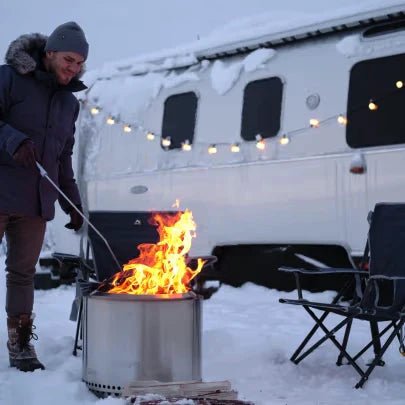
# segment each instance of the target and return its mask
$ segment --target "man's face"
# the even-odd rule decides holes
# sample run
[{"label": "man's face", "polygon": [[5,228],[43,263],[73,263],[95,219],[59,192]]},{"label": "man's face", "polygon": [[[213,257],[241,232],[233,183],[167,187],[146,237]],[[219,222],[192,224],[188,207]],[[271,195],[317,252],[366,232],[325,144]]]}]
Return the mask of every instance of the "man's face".
[{"label": "man's face", "polygon": [[81,70],[84,62],[84,58],[81,55],[74,52],[65,52],[47,51],[45,57],[47,62],[48,70],[53,73],[56,77],[59,84],[63,85],[67,85]]}]

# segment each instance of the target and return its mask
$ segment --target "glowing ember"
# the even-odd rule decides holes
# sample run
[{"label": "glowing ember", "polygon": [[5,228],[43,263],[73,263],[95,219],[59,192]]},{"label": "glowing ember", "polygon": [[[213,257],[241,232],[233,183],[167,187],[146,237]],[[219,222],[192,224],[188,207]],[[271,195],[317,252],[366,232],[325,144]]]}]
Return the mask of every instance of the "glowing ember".
[{"label": "glowing ember", "polygon": [[152,221],[158,226],[157,230],[161,240],[156,244],[142,244],[138,246],[140,253],[139,257],[131,260],[123,266],[123,271],[115,274],[100,287],[106,286],[111,287],[105,292],[120,294],[120,293],[141,295],[142,294],[178,294],[185,293],[190,290],[189,283],[202,269],[204,263],[203,259],[198,259],[197,269],[188,268],[186,261],[186,256],[190,249],[192,239],[195,235],[196,225],[189,210],[183,213],[167,214],[153,214]]}]

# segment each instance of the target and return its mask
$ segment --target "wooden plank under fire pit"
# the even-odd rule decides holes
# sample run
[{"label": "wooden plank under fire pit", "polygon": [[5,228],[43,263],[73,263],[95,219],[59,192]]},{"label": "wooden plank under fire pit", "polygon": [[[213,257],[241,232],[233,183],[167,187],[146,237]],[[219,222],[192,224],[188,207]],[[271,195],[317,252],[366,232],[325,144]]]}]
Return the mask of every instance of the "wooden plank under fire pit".
[{"label": "wooden plank under fire pit", "polygon": [[[154,381],[138,381],[125,386],[121,396],[129,398],[133,403],[138,398],[148,394],[157,394],[163,396],[170,402],[185,398],[193,400],[195,404],[213,405],[216,404],[248,404],[250,403],[237,400],[237,391],[233,390],[229,381],[205,382],[179,382],[165,383]],[[148,405],[158,404],[160,401],[147,400],[142,403],[142,399],[139,404]]]},{"label": "wooden plank under fire pit", "polygon": [[[251,402],[242,401],[238,400],[223,400],[204,398],[187,398],[186,401],[192,401],[193,405],[255,405]],[[140,405],[160,405],[163,403],[167,404],[168,403],[178,404],[180,401],[184,401],[185,398],[174,398],[162,400],[148,400],[142,401],[144,400],[137,401],[137,397],[130,399],[130,403],[136,403]]]}]

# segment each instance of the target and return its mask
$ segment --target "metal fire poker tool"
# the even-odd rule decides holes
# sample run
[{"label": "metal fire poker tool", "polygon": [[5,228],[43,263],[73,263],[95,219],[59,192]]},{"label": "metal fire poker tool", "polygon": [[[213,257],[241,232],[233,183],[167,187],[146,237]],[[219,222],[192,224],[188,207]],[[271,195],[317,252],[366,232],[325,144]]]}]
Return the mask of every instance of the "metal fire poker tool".
[{"label": "metal fire poker tool", "polygon": [[122,270],[120,265],[108,242],[98,229],[93,225],[90,221],[76,206],[49,176],[45,169],[44,169],[40,163],[36,162],[37,168],[39,169],[41,176],[47,179],[50,183],[68,202],[79,214],[83,219],[97,234],[102,240],[105,244],[107,248],[114,260],[120,272]]}]

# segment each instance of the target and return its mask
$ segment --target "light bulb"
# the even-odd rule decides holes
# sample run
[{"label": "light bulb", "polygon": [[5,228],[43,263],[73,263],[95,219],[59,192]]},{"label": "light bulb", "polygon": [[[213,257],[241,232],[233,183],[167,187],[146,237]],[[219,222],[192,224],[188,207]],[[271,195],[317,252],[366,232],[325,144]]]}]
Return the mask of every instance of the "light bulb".
[{"label": "light bulb", "polygon": [[345,116],[341,115],[339,115],[337,119],[337,122],[342,125],[346,125],[347,123],[347,118]]},{"label": "light bulb", "polygon": [[216,154],[217,152],[217,150],[216,145],[212,144],[214,145],[210,145],[208,149],[208,153],[211,154]]},{"label": "light bulb", "polygon": [[399,79],[396,83],[396,87],[399,89],[401,89],[403,86],[404,85],[402,81],[400,80]]},{"label": "light bulb", "polygon": [[259,139],[256,143],[256,147],[260,150],[264,150],[266,145],[265,146],[265,142],[262,138],[260,141]]},{"label": "light bulb", "polygon": [[371,98],[368,105],[368,108],[372,111],[374,111],[378,109],[378,106]]},{"label": "light bulb", "polygon": [[100,108],[96,106],[97,107],[92,107],[90,110],[90,111],[92,115],[96,115],[100,113]]},{"label": "light bulb", "polygon": [[282,145],[286,145],[290,142],[290,138],[285,134],[280,138],[279,143]]},{"label": "light bulb", "polygon": [[107,124],[111,125],[115,124],[115,118],[111,116],[109,116],[106,121]]},{"label": "light bulb", "polygon": [[231,151],[232,153],[236,153],[240,152],[240,145],[237,143],[233,144],[231,146]]},{"label": "light bulb", "polygon": [[149,141],[151,141],[155,139],[155,134],[152,132],[147,132],[146,137]]},{"label": "light bulb", "polygon": [[187,151],[191,151],[192,148],[190,142],[189,144],[189,140],[185,140],[184,144],[183,142],[182,145],[182,150]]},{"label": "light bulb", "polygon": [[319,127],[320,123],[321,122],[317,119],[313,118],[311,118],[309,122],[310,123],[310,127],[315,128]]},{"label": "light bulb", "polygon": [[171,145],[171,141],[170,137],[165,137],[164,139],[163,137],[161,142],[163,147],[169,147]]},{"label": "light bulb", "polygon": [[132,131],[131,125],[127,124],[123,126],[125,127],[123,128],[124,132],[129,133]]}]

